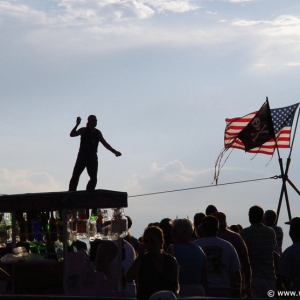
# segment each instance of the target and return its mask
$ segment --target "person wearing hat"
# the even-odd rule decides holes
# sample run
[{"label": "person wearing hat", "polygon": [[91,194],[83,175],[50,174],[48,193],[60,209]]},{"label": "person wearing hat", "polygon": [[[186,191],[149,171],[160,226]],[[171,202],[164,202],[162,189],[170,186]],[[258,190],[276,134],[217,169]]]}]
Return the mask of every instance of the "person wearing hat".
[{"label": "person wearing hat", "polygon": [[293,243],[290,247],[286,248],[279,260],[278,268],[277,273],[277,287],[281,286],[285,290],[296,291],[300,291],[300,217],[295,217],[290,221],[285,224],[290,224],[290,228],[289,233],[291,240],[292,238]]}]

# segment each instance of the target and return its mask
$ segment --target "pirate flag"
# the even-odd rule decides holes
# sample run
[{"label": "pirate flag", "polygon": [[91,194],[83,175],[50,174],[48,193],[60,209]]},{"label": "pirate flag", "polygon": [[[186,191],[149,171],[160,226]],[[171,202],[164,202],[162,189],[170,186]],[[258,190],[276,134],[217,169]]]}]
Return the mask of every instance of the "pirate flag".
[{"label": "pirate flag", "polygon": [[243,143],[245,147],[246,152],[254,148],[259,147],[274,137],[274,131],[271,113],[268,100],[266,101],[261,108],[256,114],[253,118],[243,130],[239,133],[238,137]]}]

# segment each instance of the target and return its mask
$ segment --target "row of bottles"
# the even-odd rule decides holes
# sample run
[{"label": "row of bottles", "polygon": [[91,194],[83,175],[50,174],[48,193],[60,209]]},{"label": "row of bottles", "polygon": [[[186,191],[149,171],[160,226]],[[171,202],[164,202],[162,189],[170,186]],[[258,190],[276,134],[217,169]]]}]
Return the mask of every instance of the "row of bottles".
[{"label": "row of bottles", "polygon": [[114,208],[110,217],[107,210],[97,209],[92,209],[90,217],[89,218],[87,214],[85,209],[78,210],[76,215],[76,211],[69,213],[68,218],[69,222],[68,226],[69,236],[73,239],[84,239],[88,238],[91,242],[96,239],[111,240],[126,236],[128,230],[127,219],[122,208],[118,209]]},{"label": "row of bottles", "polygon": [[[88,209],[70,210],[67,211],[67,232],[69,245],[74,241],[78,239],[88,239],[93,242],[95,239],[114,240],[120,237],[124,238],[127,234],[127,219],[122,208],[113,208],[111,216],[108,214],[108,210],[96,209],[92,209],[90,214]],[[35,211],[21,212],[17,211],[16,214],[15,230],[16,234],[16,242],[29,242],[30,246],[30,252],[42,254],[48,251],[45,250],[47,244],[54,244],[55,249],[62,250],[63,236],[63,219],[61,211],[49,211],[39,212]],[[1,218],[0,225],[0,247],[6,247],[6,244],[12,241],[12,215],[9,213],[0,213]]]}]

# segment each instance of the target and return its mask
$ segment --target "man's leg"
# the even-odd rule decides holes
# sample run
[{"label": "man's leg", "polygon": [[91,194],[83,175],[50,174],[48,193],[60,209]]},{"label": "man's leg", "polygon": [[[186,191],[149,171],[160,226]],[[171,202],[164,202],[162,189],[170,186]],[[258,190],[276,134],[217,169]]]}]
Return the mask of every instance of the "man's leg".
[{"label": "man's leg", "polygon": [[98,163],[98,159],[97,155],[91,155],[88,160],[87,167],[87,171],[90,178],[90,179],[87,185],[86,190],[95,190],[95,189],[97,182]]},{"label": "man's leg", "polygon": [[73,171],[72,177],[69,184],[69,191],[76,191],[80,176],[84,169],[85,169],[86,165],[85,159],[81,156],[78,155]]}]

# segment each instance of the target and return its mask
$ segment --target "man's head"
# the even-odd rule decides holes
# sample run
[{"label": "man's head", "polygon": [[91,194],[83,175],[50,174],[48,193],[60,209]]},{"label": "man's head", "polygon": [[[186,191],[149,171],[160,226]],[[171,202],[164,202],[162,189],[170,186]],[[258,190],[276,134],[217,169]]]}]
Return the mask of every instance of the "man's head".
[{"label": "man's head", "polygon": [[215,212],[211,215],[217,218],[219,222],[219,225],[220,229],[225,229],[227,226],[226,219],[226,215],[224,213],[220,212]]},{"label": "man's head", "polygon": [[90,115],[88,118],[87,127],[91,128],[95,128],[97,125],[97,119],[95,115]]},{"label": "man's head", "polygon": [[206,237],[216,237],[219,227],[219,222],[217,218],[213,216],[207,216],[203,218],[202,223],[202,228],[203,236]]},{"label": "man's head", "polygon": [[267,210],[266,212],[265,210],[264,219],[265,225],[269,226],[274,225],[275,225],[275,224],[277,217],[277,213],[273,210]]},{"label": "man's head", "polygon": [[249,220],[251,224],[258,224],[262,223],[264,215],[264,211],[260,206],[256,205],[254,206],[252,206],[249,211]]},{"label": "man's head", "polygon": [[196,228],[201,224],[203,219],[206,215],[204,213],[200,212],[201,213],[196,213],[194,216],[194,225]]},{"label": "man's head", "polygon": [[289,234],[293,242],[299,241],[300,239],[300,217],[295,217],[289,222],[290,226]]},{"label": "man's head", "polygon": [[210,215],[214,212],[217,212],[218,211],[216,207],[213,205],[208,205],[205,212],[207,214],[205,215]]},{"label": "man's head", "polygon": [[174,221],[173,219],[172,238],[172,239],[174,242],[181,243],[187,242],[193,233],[194,229],[194,226],[191,220],[187,219],[175,219]]}]

